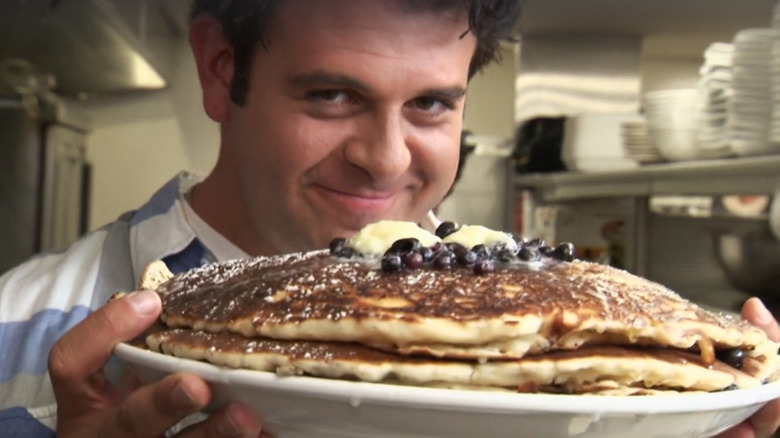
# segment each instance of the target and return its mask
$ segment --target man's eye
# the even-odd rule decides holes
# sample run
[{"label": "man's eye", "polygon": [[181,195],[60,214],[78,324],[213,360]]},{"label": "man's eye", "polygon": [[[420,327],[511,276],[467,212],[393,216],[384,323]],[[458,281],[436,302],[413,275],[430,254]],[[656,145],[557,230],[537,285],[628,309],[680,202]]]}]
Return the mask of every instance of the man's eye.
[{"label": "man's eye", "polygon": [[455,106],[450,103],[443,101],[439,99],[430,97],[421,97],[413,100],[413,106],[417,109],[425,111],[435,112],[442,111],[446,109],[451,109]]},{"label": "man's eye", "polygon": [[308,100],[316,100],[328,102],[333,103],[340,103],[344,101],[348,98],[347,94],[342,91],[338,90],[319,90],[317,91],[308,92],[306,96]]}]

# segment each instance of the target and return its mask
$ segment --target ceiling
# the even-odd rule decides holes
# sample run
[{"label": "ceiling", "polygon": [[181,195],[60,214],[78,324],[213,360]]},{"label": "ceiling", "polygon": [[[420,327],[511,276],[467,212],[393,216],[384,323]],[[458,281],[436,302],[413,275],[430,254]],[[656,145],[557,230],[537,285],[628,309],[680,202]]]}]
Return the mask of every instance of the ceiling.
[{"label": "ceiling", "polygon": [[527,0],[523,22],[523,32],[531,34],[567,32],[574,33],[645,35],[644,51],[647,56],[690,57],[700,56],[709,43],[717,41],[729,42],[737,30],[753,27],[767,27],[771,25],[773,9],[778,0]]},{"label": "ceiling", "polygon": [[6,93],[40,93],[51,88],[58,94],[74,97],[84,97],[91,95],[162,89],[166,84],[166,76],[171,59],[168,41],[179,37],[178,32],[171,30],[167,18],[161,14],[159,8],[148,8],[139,0],[72,0],[64,1],[42,0],[0,0],[0,87],[7,89]]}]

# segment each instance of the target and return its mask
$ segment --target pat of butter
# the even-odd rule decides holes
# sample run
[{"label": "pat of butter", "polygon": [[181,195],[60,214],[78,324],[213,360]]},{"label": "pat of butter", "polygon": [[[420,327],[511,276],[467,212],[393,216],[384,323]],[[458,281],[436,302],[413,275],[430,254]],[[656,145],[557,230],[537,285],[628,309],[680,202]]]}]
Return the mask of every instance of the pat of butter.
[{"label": "pat of butter", "polygon": [[415,222],[401,221],[383,220],[364,227],[348,241],[350,246],[361,253],[365,256],[380,256],[386,252],[392,245],[395,241],[406,238],[415,238],[420,241],[422,246],[431,246],[442,240],[439,237],[420,227]]},{"label": "pat of butter", "polygon": [[457,231],[447,236],[443,240],[444,243],[458,243],[470,249],[479,244],[482,244],[489,247],[493,247],[499,244],[504,244],[508,249],[517,250],[517,244],[510,234],[504,232],[498,231],[479,225],[464,225]]}]

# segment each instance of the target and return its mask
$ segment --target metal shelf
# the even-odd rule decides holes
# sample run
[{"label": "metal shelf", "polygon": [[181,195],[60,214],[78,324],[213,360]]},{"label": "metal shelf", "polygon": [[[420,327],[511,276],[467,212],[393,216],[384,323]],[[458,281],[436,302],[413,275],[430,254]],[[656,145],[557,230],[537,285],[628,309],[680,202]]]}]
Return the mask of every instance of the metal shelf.
[{"label": "metal shelf", "polygon": [[641,166],[636,169],[597,173],[566,172],[542,174],[528,174],[516,175],[512,181],[515,190],[529,189],[534,191],[539,201],[550,202],[580,199],[631,196],[648,196],[660,194],[679,194],[702,195],[764,193],[770,194],[780,187],[780,155],[670,163]]}]

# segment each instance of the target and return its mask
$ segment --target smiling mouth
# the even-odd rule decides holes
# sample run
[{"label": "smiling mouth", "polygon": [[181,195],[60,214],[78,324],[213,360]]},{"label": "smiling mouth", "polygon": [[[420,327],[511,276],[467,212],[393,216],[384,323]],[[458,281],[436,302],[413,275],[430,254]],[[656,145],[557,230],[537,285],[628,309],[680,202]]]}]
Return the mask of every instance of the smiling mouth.
[{"label": "smiling mouth", "polygon": [[356,193],[343,191],[323,186],[316,186],[322,196],[329,204],[338,206],[346,212],[367,214],[376,213],[383,213],[389,210],[397,197],[397,193]]}]

